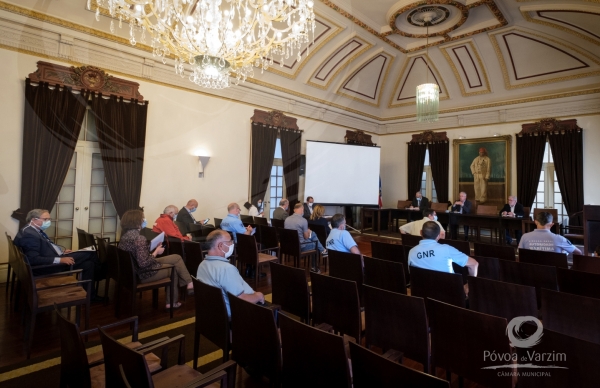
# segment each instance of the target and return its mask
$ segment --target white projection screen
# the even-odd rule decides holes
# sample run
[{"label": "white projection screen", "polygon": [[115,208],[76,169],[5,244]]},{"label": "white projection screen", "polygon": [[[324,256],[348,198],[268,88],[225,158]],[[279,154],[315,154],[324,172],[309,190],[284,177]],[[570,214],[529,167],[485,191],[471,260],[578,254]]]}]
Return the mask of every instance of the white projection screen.
[{"label": "white projection screen", "polygon": [[326,142],[306,141],[305,197],[310,196],[314,197],[315,203],[326,205],[377,205],[379,196],[380,154],[380,147],[352,145]]}]

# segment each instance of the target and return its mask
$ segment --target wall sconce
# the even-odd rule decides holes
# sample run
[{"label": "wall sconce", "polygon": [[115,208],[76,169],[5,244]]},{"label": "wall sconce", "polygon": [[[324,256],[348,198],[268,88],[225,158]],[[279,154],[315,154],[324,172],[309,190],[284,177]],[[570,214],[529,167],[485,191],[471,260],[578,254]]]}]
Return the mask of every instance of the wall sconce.
[{"label": "wall sconce", "polygon": [[500,134],[496,132],[496,133],[493,134],[493,137],[497,137],[501,135]]},{"label": "wall sconce", "polygon": [[199,178],[203,178],[204,176],[204,170],[210,158],[210,156],[198,156],[199,160],[199,166],[201,169],[201,170],[198,175]]},{"label": "wall sconce", "polygon": [[459,139],[466,139],[466,137],[464,136],[459,136]]}]

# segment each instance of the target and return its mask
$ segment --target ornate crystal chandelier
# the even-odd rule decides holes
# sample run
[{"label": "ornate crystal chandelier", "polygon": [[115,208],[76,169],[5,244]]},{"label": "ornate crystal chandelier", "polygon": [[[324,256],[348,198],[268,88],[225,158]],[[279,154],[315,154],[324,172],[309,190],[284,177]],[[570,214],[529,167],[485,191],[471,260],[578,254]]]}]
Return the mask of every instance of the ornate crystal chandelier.
[{"label": "ornate crystal chandelier", "polygon": [[[428,82],[429,69],[427,69],[427,82],[416,87],[417,122],[432,122],[438,120],[439,102],[439,87],[437,84]],[[425,15],[424,21],[427,27],[426,57],[428,57],[428,28],[431,22],[431,16],[426,14]]]},{"label": "ornate crystal chandelier", "polygon": [[[235,85],[249,77],[253,77],[253,66],[265,70],[277,60],[280,65],[297,51],[297,59],[301,60],[301,46],[309,41],[309,33],[314,41],[315,19],[312,0],[97,0],[96,19],[99,20],[100,7],[105,8],[113,19],[118,19],[119,28],[125,21],[130,27],[130,42],[133,46],[139,41],[144,44],[148,38],[155,57],[159,57],[165,64],[168,57],[175,57],[175,72],[183,77],[187,75],[191,81],[201,86],[214,89],[230,87],[230,76],[235,78]],[[111,33],[115,31],[115,20],[111,20]],[[186,71],[186,65],[191,66],[191,71]],[[89,0],[88,9],[92,8]]]}]

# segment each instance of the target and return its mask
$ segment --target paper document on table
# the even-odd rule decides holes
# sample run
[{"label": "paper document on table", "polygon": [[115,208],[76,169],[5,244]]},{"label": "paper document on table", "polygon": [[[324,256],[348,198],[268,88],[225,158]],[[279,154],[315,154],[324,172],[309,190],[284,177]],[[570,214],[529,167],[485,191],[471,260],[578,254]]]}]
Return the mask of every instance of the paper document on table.
[{"label": "paper document on table", "polygon": [[161,232],[161,233],[151,240],[150,249],[151,252],[155,250],[157,246],[164,242],[165,233],[163,232]]}]

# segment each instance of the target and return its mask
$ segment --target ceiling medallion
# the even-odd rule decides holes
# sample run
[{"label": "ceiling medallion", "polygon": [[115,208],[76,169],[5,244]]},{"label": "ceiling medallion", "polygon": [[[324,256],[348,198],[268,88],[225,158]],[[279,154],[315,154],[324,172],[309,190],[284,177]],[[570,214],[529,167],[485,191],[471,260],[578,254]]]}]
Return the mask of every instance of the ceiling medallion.
[{"label": "ceiling medallion", "polygon": [[[443,22],[448,18],[450,14],[450,10],[444,7],[435,5],[435,6],[428,5],[421,7],[412,10],[407,16],[407,21],[412,25],[419,27],[425,27],[427,23],[431,26],[434,26]],[[429,22],[426,22],[427,19]]]}]

